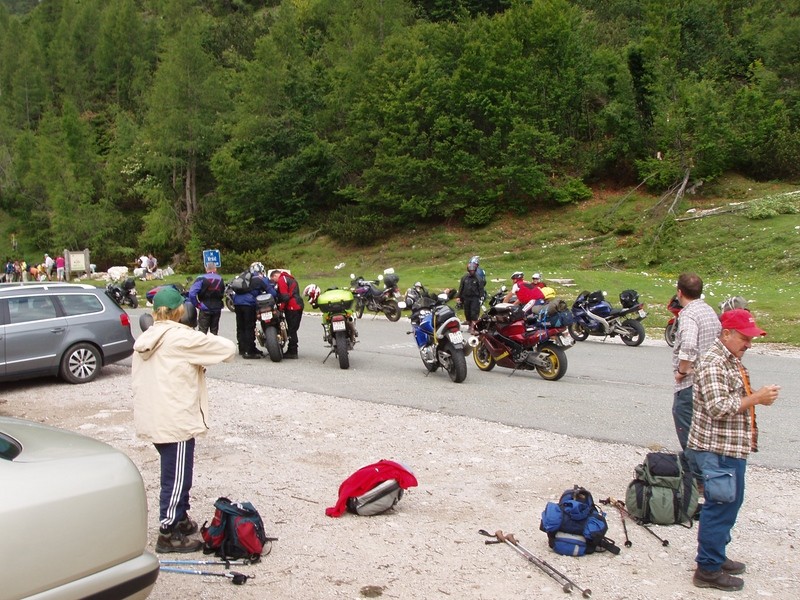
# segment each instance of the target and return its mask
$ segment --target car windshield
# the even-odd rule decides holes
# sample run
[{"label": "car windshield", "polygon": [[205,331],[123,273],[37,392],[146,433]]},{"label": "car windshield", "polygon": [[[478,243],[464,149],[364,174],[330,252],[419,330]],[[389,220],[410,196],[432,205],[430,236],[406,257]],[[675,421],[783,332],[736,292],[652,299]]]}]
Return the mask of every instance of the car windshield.
[{"label": "car windshield", "polygon": [[0,432],[0,458],[8,460],[12,460],[20,454],[21,450],[20,444],[14,439]]}]

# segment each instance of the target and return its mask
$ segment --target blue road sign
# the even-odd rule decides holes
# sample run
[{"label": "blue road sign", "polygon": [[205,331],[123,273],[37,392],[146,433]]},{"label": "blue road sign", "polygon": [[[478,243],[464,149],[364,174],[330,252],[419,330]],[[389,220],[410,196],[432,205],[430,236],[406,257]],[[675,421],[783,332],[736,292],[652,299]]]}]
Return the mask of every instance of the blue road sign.
[{"label": "blue road sign", "polygon": [[203,250],[203,264],[205,265],[209,263],[215,264],[217,268],[221,267],[221,258],[219,250]]}]

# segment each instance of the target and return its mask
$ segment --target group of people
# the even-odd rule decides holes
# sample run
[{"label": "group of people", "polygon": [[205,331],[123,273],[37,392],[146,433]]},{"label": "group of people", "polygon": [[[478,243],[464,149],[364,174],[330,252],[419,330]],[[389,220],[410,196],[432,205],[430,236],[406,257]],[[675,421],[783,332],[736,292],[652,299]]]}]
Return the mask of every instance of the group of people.
[{"label": "group of people", "polygon": [[[299,291],[299,285],[289,272],[282,269],[273,269],[267,272],[261,262],[253,262],[247,272],[248,289],[234,294],[233,302],[236,319],[236,333],[239,354],[246,359],[260,359],[265,355],[256,347],[255,332],[257,312],[257,297],[263,294],[269,294],[275,298],[279,309],[283,312],[286,322],[288,342],[283,358],[295,360],[298,356],[298,332],[301,322],[304,303]],[[224,306],[225,282],[219,274],[215,263],[206,263],[206,274],[198,277],[191,286],[187,296],[198,311],[198,328],[200,332],[218,334],[220,317]]]},{"label": "group of people", "polygon": [[23,259],[13,259],[7,256],[2,276],[4,282],[51,281],[53,280],[62,281],[66,280],[65,260],[63,256],[58,256],[54,259],[45,252],[42,263],[29,263]]},{"label": "group of people", "polygon": [[757,451],[758,433],[754,410],[757,405],[773,405],[779,394],[780,386],[771,384],[752,391],[748,371],[740,361],[754,338],[766,335],[756,324],[753,316],[747,309],[733,308],[718,315],[703,299],[703,281],[696,273],[682,273],[677,280],[677,297],[682,307],[672,359],[674,380],[673,419],[685,462],[696,478],[704,499],[699,515],[697,565],[693,578],[694,586],[729,591],[742,590],[744,580],[736,576],[745,572],[746,564],[727,557],[726,549],[744,497],[746,463],[750,452]]},{"label": "group of people", "polygon": [[150,280],[156,278],[162,278],[159,273],[158,261],[151,251],[147,254],[142,254],[138,260],[138,267],[134,269],[134,276],[142,280]]}]

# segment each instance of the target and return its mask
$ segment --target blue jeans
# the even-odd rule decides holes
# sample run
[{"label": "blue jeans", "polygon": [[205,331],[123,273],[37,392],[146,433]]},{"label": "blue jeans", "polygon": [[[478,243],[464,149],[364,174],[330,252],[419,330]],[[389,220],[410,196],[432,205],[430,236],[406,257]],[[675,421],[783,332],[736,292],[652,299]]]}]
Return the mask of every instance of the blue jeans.
[{"label": "blue jeans", "polygon": [[686,450],[693,410],[693,386],[690,386],[674,393],[674,397],[672,411],[676,433],[682,450]]},{"label": "blue jeans", "polygon": [[744,498],[746,464],[746,460],[733,458],[709,452],[704,452],[687,449],[686,453],[690,460],[696,463],[702,473],[705,484],[704,495],[704,503],[701,511],[698,532],[698,552],[696,558],[697,566],[708,571],[719,571],[726,558],[726,546],[731,540],[731,530],[735,523]]}]

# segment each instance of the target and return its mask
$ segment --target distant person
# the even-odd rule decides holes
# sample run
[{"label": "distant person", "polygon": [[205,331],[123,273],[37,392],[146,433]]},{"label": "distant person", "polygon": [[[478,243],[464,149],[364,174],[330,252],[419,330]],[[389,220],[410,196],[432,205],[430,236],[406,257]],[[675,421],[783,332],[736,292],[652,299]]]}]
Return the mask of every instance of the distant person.
[{"label": "distant person", "polygon": [[745,572],[746,564],[728,558],[726,549],[731,539],[731,533],[744,499],[746,463],[753,446],[754,433],[749,411],[757,405],[772,405],[779,395],[780,385],[765,385],[753,393],[750,385],[748,371],[740,361],[746,350],[751,347],[753,338],[767,334],[756,325],[752,315],[746,310],[734,309],[720,315],[721,332],[707,353],[694,364],[694,412],[689,433],[686,452],[691,462],[695,463],[706,480],[698,530],[698,548],[693,583],[697,587],[718,589],[724,591],[737,591],[743,589],[744,581],[736,576]]},{"label": "distant person", "polygon": [[533,273],[531,280],[532,284],[537,287],[542,288],[546,287],[546,285],[544,281],[543,281],[540,273],[536,272],[537,273]]},{"label": "distant person", "polygon": [[57,281],[65,281],[65,260],[63,256],[59,255],[55,260],[55,264],[57,276]]},{"label": "distant person", "polygon": [[281,269],[274,269],[270,274],[270,279],[277,289],[277,297],[279,304],[279,308],[283,311],[286,321],[288,340],[287,349],[282,358],[293,359],[298,359],[298,333],[303,313],[304,303],[298,283],[294,277],[286,271]]},{"label": "distant person", "polygon": [[485,291],[484,287],[477,273],[478,264],[472,260],[467,265],[467,273],[461,278],[456,296],[456,300],[462,304],[469,331],[472,334],[476,333],[475,325],[480,315],[481,298],[483,298]]},{"label": "distant person", "polygon": [[682,307],[678,321],[678,328],[672,352],[672,358],[674,389],[672,413],[677,436],[682,450],[685,450],[692,418],[693,400],[694,365],[708,350],[718,337],[721,329],[719,318],[713,309],[702,299],[703,283],[702,279],[694,273],[687,272],[680,275],[677,281],[677,298]]},{"label": "distant person", "polygon": [[153,443],[160,456],[161,468],[159,506],[159,533],[155,552],[163,553],[199,551],[203,542],[189,537],[198,531],[197,523],[189,517],[194,461],[195,438],[205,433],[209,427],[209,406],[205,375],[206,367],[222,362],[228,362],[235,356],[236,348],[233,342],[221,336],[205,335],[179,322],[185,311],[183,296],[172,287],[165,287],[153,297],[154,324],[136,339],[132,361],[132,384],[134,400],[134,424],[138,436]]},{"label": "distant person", "polygon": [[46,252],[44,255],[44,259],[43,263],[44,267],[44,271],[47,280],[52,280],[52,273],[55,263],[53,259]]},{"label": "distant person", "polygon": [[188,298],[198,310],[198,330],[204,333],[218,334],[220,318],[223,307],[225,284],[222,277],[217,272],[216,263],[206,263],[206,274],[197,277],[189,289]]},{"label": "distant person", "polygon": [[511,302],[512,298],[515,298],[514,304],[520,305],[524,307],[531,303],[544,302],[544,295],[540,288],[533,284],[525,282],[524,277],[524,273],[517,271],[510,276],[513,282],[511,291],[504,297],[503,302]]},{"label": "distant person", "polygon": [[265,268],[261,262],[254,262],[249,266],[250,282],[249,290],[235,293],[233,301],[236,318],[236,330],[239,354],[245,359],[259,359],[263,357],[263,353],[256,348],[255,334],[257,307],[256,297],[261,294],[269,294],[276,296],[274,285],[264,277]]}]

